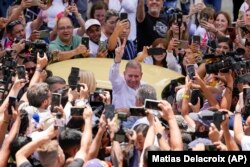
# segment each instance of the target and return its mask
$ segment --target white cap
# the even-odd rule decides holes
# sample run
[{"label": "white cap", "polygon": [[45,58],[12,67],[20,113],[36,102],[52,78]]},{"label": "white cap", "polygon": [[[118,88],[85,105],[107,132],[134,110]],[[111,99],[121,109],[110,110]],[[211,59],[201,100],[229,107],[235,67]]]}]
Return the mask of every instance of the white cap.
[{"label": "white cap", "polygon": [[101,26],[100,22],[96,19],[88,19],[85,23],[85,28],[86,30],[90,28],[91,26],[96,25]]}]

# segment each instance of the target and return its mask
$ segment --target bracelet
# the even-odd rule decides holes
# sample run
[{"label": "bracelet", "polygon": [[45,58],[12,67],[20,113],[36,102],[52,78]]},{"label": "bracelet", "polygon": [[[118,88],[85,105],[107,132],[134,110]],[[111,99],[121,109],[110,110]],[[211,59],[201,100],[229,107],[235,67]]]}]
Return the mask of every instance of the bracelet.
[{"label": "bracelet", "polygon": [[35,71],[42,72],[43,70],[43,69],[36,67]]},{"label": "bracelet", "polygon": [[182,97],[182,99],[189,99],[191,97],[188,95],[184,94]]},{"label": "bracelet", "polygon": [[236,115],[237,114],[241,114],[241,111],[235,111],[234,114]]}]

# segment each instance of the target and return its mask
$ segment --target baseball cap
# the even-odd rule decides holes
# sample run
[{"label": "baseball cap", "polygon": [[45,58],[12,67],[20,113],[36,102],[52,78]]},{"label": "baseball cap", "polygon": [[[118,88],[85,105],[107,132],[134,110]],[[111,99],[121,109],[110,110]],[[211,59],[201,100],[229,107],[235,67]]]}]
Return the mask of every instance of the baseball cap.
[{"label": "baseball cap", "polygon": [[189,115],[191,118],[192,119],[195,121],[202,123],[204,126],[209,127],[210,125],[213,121],[213,119],[214,111],[208,110],[203,110],[197,113],[190,113]]},{"label": "baseball cap", "polygon": [[101,26],[100,22],[96,19],[88,19],[85,23],[85,29],[88,30],[91,26],[96,25]]}]

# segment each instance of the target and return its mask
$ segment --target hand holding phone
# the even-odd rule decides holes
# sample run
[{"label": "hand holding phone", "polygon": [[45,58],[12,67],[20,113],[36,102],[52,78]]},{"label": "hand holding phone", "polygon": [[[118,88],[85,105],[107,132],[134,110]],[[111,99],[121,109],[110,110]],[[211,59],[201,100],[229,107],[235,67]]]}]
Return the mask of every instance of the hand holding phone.
[{"label": "hand holding phone", "polygon": [[51,108],[51,112],[56,112],[55,109],[56,106],[60,106],[61,104],[61,94],[57,93],[52,93]]},{"label": "hand holding phone", "polygon": [[183,40],[179,40],[178,43],[177,48],[182,49],[187,49],[189,44],[188,41]]},{"label": "hand holding phone", "polygon": [[226,116],[227,112],[219,111],[218,111],[214,113],[213,118],[213,122],[217,129],[220,130],[221,128],[220,129],[221,124],[226,118]]}]

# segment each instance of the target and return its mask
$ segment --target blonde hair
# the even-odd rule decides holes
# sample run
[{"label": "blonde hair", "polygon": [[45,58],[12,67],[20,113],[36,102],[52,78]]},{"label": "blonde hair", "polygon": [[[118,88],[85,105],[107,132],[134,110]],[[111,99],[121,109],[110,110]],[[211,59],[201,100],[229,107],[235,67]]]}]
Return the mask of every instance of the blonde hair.
[{"label": "blonde hair", "polygon": [[47,167],[54,166],[56,163],[58,155],[59,144],[58,144],[57,140],[52,140],[44,144],[37,149],[37,154],[38,152],[40,163],[41,161],[42,166]]},{"label": "blonde hair", "polygon": [[91,93],[95,91],[96,89],[96,80],[93,72],[84,70],[80,70],[79,75],[79,79],[80,77],[79,82],[81,83],[85,83],[88,87],[89,92]]}]

